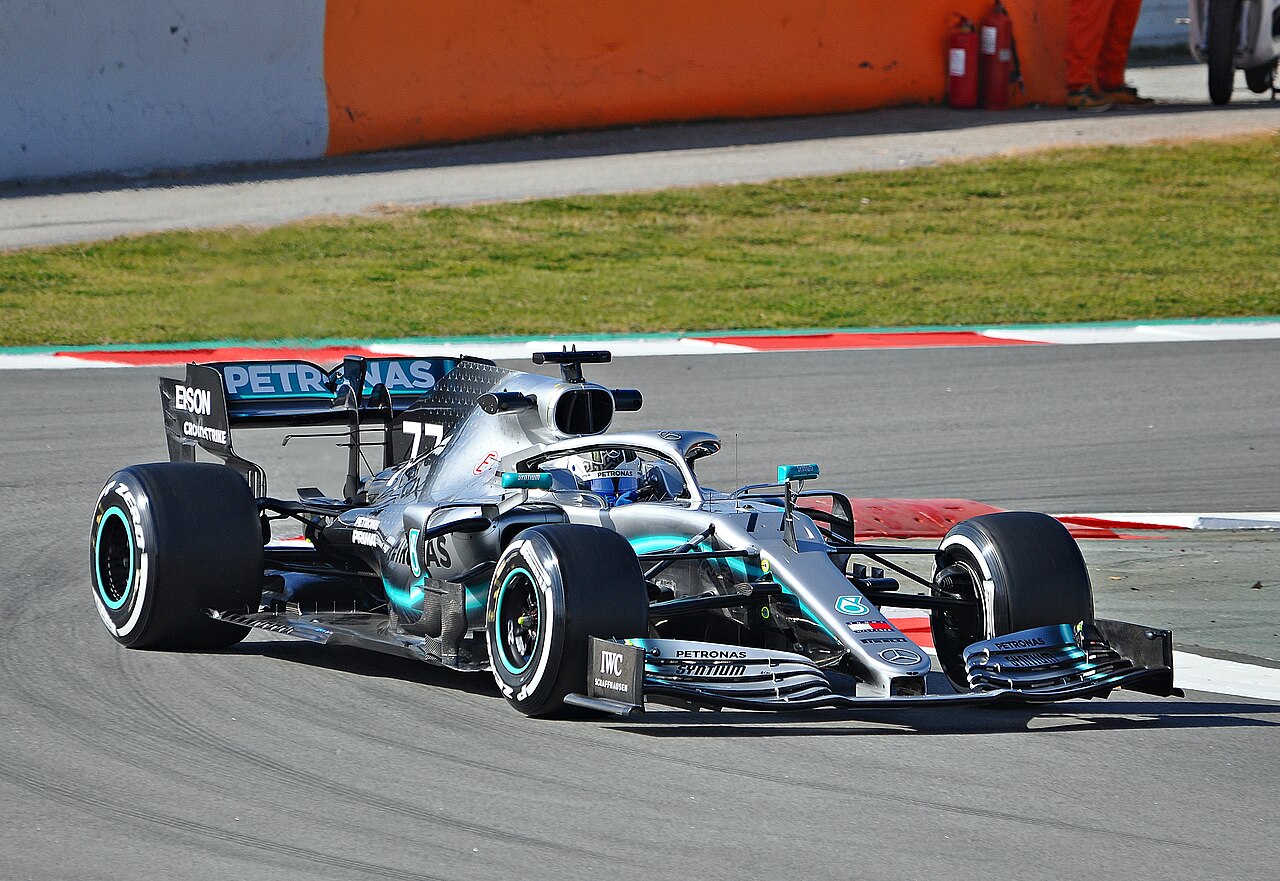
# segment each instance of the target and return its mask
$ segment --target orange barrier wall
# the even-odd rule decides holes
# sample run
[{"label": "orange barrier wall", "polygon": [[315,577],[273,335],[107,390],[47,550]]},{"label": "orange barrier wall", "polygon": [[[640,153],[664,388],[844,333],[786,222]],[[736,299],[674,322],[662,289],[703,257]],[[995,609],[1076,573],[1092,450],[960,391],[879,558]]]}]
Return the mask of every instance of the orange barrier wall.
[{"label": "orange barrier wall", "polygon": [[[328,153],[333,154],[523,133],[678,120],[813,114],[945,101],[945,51],[953,11],[977,20],[991,5],[991,0],[741,0],[734,2],[653,0],[328,0],[325,27],[325,70],[330,122]],[[1065,97],[1061,59],[1067,0],[1007,0],[1027,88],[1013,103],[1061,103]]]}]

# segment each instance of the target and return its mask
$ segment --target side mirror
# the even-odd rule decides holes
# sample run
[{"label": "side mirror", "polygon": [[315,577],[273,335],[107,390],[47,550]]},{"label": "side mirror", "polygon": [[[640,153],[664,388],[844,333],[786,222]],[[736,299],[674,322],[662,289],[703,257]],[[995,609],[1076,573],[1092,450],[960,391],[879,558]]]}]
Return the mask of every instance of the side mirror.
[{"label": "side mirror", "polygon": [[802,464],[782,465],[778,466],[778,483],[786,483],[792,481],[801,481],[820,477],[819,465],[812,464]]}]

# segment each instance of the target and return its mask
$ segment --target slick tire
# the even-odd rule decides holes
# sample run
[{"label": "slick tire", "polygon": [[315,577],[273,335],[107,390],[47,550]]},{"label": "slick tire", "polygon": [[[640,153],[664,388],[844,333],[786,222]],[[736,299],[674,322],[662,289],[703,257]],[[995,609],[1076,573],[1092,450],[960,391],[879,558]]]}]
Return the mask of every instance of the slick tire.
[{"label": "slick tire", "polygon": [[249,628],[211,619],[205,611],[255,607],[260,599],[263,574],[263,544],[257,505],[244,478],[222,464],[160,463],[128,467],[112,475],[97,500],[91,531],[90,570],[93,595],[98,613],[113,638],[127,647],[181,650],[217,649],[243,640]]},{"label": "slick tire", "polygon": [[959,690],[969,689],[961,652],[973,642],[1030,628],[1058,624],[1073,624],[1093,620],[1093,598],[1087,568],[1075,540],[1060,522],[1044,514],[1025,512],[1004,512],[980,516],[958,523],[948,532],[940,544],[934,581],[934,594],[958,595],[977,600],[973,612],[937,611],[931,616],[931,627],[938,658],[949,679]]},{"label": "slick tire", "polygon": [[486,640],[495,680],[508,703],[530,717],[559,711],[567,694],[586,690],[589,639],[644,637],[648,626],[648,601],[644,578],[636,555],[627,541],[612,530],[585,525],[551,524],[525,530],[504,550],[493,573],[486,611]]}]

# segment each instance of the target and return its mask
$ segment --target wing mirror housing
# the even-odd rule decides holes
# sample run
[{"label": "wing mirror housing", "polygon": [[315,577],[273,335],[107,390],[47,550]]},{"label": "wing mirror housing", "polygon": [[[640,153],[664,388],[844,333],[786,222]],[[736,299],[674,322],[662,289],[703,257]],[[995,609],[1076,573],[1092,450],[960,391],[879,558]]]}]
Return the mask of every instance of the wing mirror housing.
[{"label": "wing mirror housing", "polygon": [[820,470],[818,464],[808,464],[778,465],[777,482],[781,484],[793,481],[802,481],[816,478],[820,476]]}]

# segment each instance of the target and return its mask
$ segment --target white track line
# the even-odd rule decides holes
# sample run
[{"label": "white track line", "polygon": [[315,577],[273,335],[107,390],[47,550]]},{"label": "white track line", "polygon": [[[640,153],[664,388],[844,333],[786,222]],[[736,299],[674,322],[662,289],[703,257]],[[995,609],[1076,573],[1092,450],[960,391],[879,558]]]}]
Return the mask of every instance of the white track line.
[{"label": "white track line", "polygon": [[0,369],[33,370],[66,369],[101,368],[121,367],[129,365],[92,361],[46,353],[35,353],[31,354],[0,354]]},{"label": "white track line", "polygon": [[1280,669],[1205,657],[1186,652],[1174,651],[1175,684],[1181,688],[1249,698],[1280,702]]},{"label": "white track line", "polygon": [[1280,339],[1280,321],[1258,321],[1251,322],[1142,324],[1127,326],[1097,326],[1029,328],[991,328],[981,332],[985,336],[1001,339],[1064,345],[1109,344],[1159,342],[1231,341]]},{"label": "white track line", "polygon": [[1087,519],[1109,522],[1109,528],[1120,530],[1146,527],[1155,529],[1164,528],[1199,530],[1264,529],[1280,529],[1280,512],[1178,513],[1121,513],[1071,514],[1057,515],[1069,519]]}]

